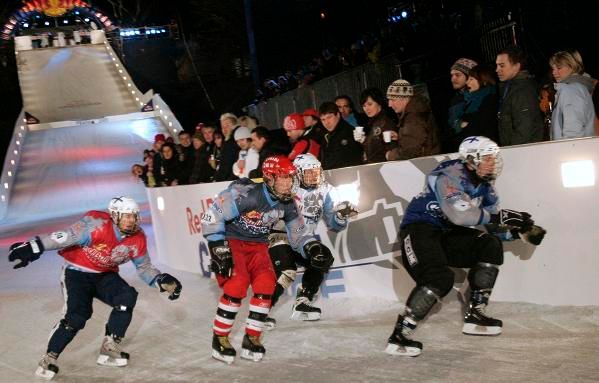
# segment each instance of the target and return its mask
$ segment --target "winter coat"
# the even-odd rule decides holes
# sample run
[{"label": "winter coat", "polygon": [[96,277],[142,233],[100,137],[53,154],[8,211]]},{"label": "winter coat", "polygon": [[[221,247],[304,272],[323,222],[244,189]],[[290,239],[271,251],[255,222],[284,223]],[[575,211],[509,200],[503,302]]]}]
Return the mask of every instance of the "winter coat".
[{"label": "winter coat", "polygon": [[554,86],[557,91],[555,98],[555,102],[551,122],[551,136],[552,140],[593,136],[595,129],[595,114],[591,94],[593,87],[592,78],[576,74],[572,74],[559,83],[555,83]]},{"label": "winter coat", "polygon": [[512,80],[500,83],[499,90],[500,103],[498,116],[499,120],[499,141],[502,146],[514,145],[538,142],[543,140],[543,119],[538,100],[537,87],[533,79],[525,69],[516,75]]},{"label": "winter coat", "polygon": [[486,86],[476,91],[465,94],[465,109],[464,114],[458,123],[461,128],[463,122],[468,124],[460,130],[458,137],[460,142],[464,139],[471,136],[484,136],[489,138],[496,142],[499,140],[498,125],[496,112],[497,108],[497,98],[495,86]]},{"label": "winter coat", "polygon": [[381,112],[369,120],[368,125],[369,132],[364,142],[365,155],[367,163],[374,163],[386,161],[385,154],[388,149],[390,149],[391,144],[384,142],[382,131],[393,131],[397,132],[397,127],[395,122],[388,116],[384,110],[381,110]]},{"label": "winter coat", "polygon": [[413,158],[428,156],[440,153],[440,144],[437,129],[430,105],[427,99],[419,95],[414,95],[407,105],[403,113],[399,114],[399,131],[398,146],[387,153],[387,160],[405,160]]},{"label": "winter coat", "polygon": [[353,133],[353,127],[344,120],[340,118],[338,123],[334,130],[325,134],[325,141],[321,148],[321,153],[320,157],[323,169],[327,170],[358,165],[362,164],[363,150],[362,145],[354,140]]},{"label": "winter coat", "polygon": [[236,127],[231,133],[231,137],[224,142],[222,151],[221,155],[220,164],[214,176],[214,180],[217,182],[222,181],[233,180],[237,178],[233,173],[233,165],[237,160],[240,149],[235,140],[234,139],[234,134],[238,127]]}]

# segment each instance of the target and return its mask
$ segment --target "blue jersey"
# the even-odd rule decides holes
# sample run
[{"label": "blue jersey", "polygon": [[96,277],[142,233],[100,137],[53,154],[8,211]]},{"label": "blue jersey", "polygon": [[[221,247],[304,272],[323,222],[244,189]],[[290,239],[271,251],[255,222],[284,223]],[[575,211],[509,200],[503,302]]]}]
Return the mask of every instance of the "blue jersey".
[{"label": "blue jersey", "polygon": [[468,170],[461,160],[449,160],[441,163],[427,176],[423,192],[413,198],[407,208],[400,227],[413,223],[428,223],[443,228],[453,225],[472,226],[488,224],[492,214],[497,214],[499,210],[499,200],[492,183],[477,180],[472,171]]},{"label": "blue jersey", "polygon": [[261,183],[255,183],[248,179],[243,179],[232,182],[230,186],[219,194],[207,212],[202,215],[202,228],[205,238],[209,241],[214,241],[226,239],[236,239],[246,241],[268,243],[268,237],[274,225],[280,220],[284,221],[290,244],[295,250],[301,252],[304,244],[315,239],[314,235],[306,230],[303,218],[298,212],[296,204],[292,201],[284,202],[272,198],[265,185]]}]

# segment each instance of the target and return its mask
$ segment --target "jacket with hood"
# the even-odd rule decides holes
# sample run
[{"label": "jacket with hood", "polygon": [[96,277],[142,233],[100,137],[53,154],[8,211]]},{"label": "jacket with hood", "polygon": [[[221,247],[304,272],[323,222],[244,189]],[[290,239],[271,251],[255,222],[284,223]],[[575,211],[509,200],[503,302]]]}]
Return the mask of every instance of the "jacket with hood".
[{"label": "jacket with hood", "polygon": [[552,114],[551,136],[552,140],[593,136],[595,128],[595,113],[591,93],[593,90],[592,78],[585,76],[576,74],[572,74],[560,82],[553,85],[557,91],[555,98],[555,105]]}]

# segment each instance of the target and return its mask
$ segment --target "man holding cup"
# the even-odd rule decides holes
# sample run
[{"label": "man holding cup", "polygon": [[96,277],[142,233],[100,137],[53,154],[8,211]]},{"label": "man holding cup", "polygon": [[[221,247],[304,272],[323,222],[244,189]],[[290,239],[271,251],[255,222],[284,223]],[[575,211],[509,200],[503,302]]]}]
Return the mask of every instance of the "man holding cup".
[{"label": "man holding cup", "polygon": [[385,156],[387,160],[405,160],[413,158],[435,155],[440,153],[440,144],[436,125],[429,101],[423,96],[414,94],[414,87],[406,80],[400,79],[395,81],[389,86],[387,91],[388,105],[397,113],[399,122],[398,127],[399,133],[391,132],[391,141],[397,141],[397,145],[394,149],[387,151]]}]

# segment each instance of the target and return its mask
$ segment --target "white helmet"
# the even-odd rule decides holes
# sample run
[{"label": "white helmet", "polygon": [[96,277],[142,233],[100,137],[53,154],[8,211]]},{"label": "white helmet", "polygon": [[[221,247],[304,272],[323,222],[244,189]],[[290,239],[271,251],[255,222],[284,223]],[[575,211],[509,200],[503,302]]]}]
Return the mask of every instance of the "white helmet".
[{"label": "white helmet", "polygon": [[[297,168],[299,176],[301,186],[305,188],[316,188],[320,186],[324,181],[324,174],[322,170],[321,162],[313,155],[309,153],[301,154],[296,157],[293,162],[294,166]],[[305,170],[319,170],[318,174],[310,175],[310,179],[306,179]]]},{"label": "white helmet", "polygon": [[[486,137],[482,136],[471,136],[463,140],[459,147],[459,152],[460,156],[464,162],[469,164],[477,171],[477,175],[482,179],[486,181],[491,181],[496,179],[502,171],[503,163],[500,153],[500,149],[497,143]],[[478,168],[484,157],[491,156],[495,161],[492,173],[479,174]]]},{"label": "white helmet", "polygon": [[[110,214],[113,221],[122,232],[126,234],[133,234],[139,230],[140,214],[139,215],[140,210],[138,205],[135,200],[129,197],[121,196],[112,198],[108,206],[108,210]],[[120,222],[123,214],[127,214],[126,213],[135,215],[135,224],[133,229],[122,229],[120,226]]]}]

